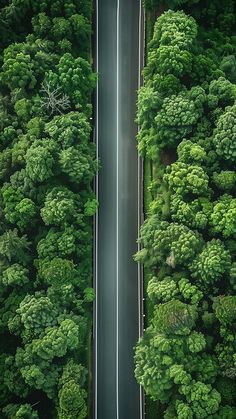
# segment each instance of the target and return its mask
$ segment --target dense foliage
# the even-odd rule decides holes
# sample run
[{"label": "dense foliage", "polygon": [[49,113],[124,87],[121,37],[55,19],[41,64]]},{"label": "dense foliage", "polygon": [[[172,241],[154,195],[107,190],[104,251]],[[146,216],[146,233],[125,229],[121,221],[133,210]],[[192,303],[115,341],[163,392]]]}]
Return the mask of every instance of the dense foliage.
[{"label": "dense foliage", "polygon": [[[154,175],[150,188],[153,199],[150,205],[147,218],[141,229],[140,240],[142,248],[136,255],[136,260],[144,264],[145,274],[149,280],[147,290],[149,320],[144,335],[137,344],[135,353],[136,377],[148,396],[159,403],[155,417],[169,419],[202,418],[223,419],[236,419],[235,381],[236,375],[236,208],[236,130],[236,12],[234,0],[197,1],[154,1],[145,0],[146,8],[160,14],[154,27],[153,37],[148,46],[147,65],[144,70],[144,84],[139,93],[137,118],[140,126],[138,137],[139,151],[144,158],[151,160]],[[163,14],[163,5],[167,9]]]},{"label": "dense foliage", "polygon": [[0,58],[1,62],[0,81],[0,310],[0,418],[44,418],[81,419],[88,416],[88,374],[89,342],[94,294],[92,285],[92,217],[96,210],[97,204],[92,188],[92,181],[97,169],[95,148],[91,140],[91,95],[96,83],[96,77],[91,68],[91,34],[92,0],[2,0],[0,11]]}]

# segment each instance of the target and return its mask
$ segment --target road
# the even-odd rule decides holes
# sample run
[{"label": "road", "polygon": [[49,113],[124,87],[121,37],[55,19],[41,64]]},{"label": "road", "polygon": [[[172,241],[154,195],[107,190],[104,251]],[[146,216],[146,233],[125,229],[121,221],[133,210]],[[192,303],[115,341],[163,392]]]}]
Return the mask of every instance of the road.
[{"label": "road", "polygon": [[143,13],[140,0],[97,0],[97,50],[96,65],[99,76],[97,91],[96,116],[96,131],[97,151],[101,164],[96,186],[99,203],[99,209],[96,221],[96,258],[95,281],[96,293],[94,337],[95,341],[94,362],[95,403],[94,412],[95,419],[135,419],[142,418],[142,393],[134,378],[133,348],[142,331],[141,279],[139,269],[132,257],[137,250],[137,240],[140,221],[140,164],[136,147],[137,126],[134,121],[136,112],[137,90],[140,84],[140,73],[143,56]]}]

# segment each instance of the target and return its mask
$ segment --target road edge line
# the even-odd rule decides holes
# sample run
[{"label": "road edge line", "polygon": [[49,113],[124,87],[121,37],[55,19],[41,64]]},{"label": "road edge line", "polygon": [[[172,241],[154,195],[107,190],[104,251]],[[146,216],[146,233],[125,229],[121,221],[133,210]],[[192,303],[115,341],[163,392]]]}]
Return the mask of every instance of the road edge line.
[{"label": "road edge line", "polygon": [[[94,414],[94,418],[97,419],[97,407],[98,379],[97,364],[98,342],[97,326],[98,312],[98,306],[97,302],[98,288],[97,282],[98,276],[98,217],[99,209],[98,207],[95,217],[95,270],[94,274],[95,278],[94,277],[95,285],[95,323],[95,356],[94,375],[95,387]],[[98,123],[98,81],[97,79],[96,92],[96,119],[95,130],[96,152],[96,158],[99,159],[98,128],[99,130]],[[96,72],[98,75],[98,62],[99,64],[98,55],[98,46],[99,42],[98,37],[98,31],[99,27],[98,20],[98,0],[96,0],[96,48]],[[98,173],[97,171],[96,178],[96,198],[98,201],[99,190]]]},{"label": "road edge line", "polygon": [[117,194],[116,198],[117,202],[116,223],[116,256],[117,260],[116,273],[116,289],[117,293],[116,308],[116,329],[117,327],[116,334],[116,411],[117,419],[119,419],[119,34],[120,12],[120,0],[117,0],[117,28],[116,26],[117,43],[116,47],[117,47],[116,55],[117,63],[116,93],[117,95],[116,99],[117,101],[116,106],[117,128],[116,142],[117,162],[116,172],[117,180],[116,178]]},{"label": "road edge line", "polygon": [[[138,91],[141,87],[142,77],[142,68],[144,67],[145,59],[145,39],[140,39],[143,34],[144,38],[145,38],[145,12],[142,6],[142,0],[140,0],[139,3],[139,55],[138,78]],[[138,232],[137,237],[139,237],[141,224],[142,224],[144,220],[143,209],[143,161],[142,157],[138,154]],[[139,314],[139,339],[143,334],[144,329],[143,318],[144,313],[143,298],[143,266],[138,262],[138,292]],[[145,398],[143,389],[141,385],[139,386],[140,398],[140,419],[142,419],[145,415]],[[138,240],[138,252],[142,249],[139,241]],[[140,130],[140,126],[138,124],[138,131]]]}]

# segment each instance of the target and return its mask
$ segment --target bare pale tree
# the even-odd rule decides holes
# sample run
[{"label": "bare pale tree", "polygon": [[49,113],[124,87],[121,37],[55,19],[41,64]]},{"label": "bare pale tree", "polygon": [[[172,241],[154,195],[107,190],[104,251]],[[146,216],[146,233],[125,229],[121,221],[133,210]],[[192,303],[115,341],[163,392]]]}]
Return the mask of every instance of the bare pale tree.
[{"label": "bare pale tree", "polygon": [[68,95],[62,93],[61,88],[60,86],[56,88],[51,88],[53,87],[49,84],[51,83],[42,83],[41,94],[41,107],[46,109],[51,112],[49,113],[52,114],[57,113],[62,114],[67,110],[70,108],[71,104]]}]

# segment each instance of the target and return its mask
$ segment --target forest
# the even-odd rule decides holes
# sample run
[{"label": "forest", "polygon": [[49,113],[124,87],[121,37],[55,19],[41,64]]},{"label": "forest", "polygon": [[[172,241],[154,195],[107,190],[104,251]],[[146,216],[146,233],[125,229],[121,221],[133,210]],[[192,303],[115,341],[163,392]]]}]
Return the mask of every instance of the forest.
[{"label": "forest", "polygon": [[97,170],[96,151],[91,135],[92,105],[92,93],[96,83],[96,76],[92,71],[91,44],[92,20],[92,0],[0,0],[0,7],[0,178],[0,414],[1,418],[81,419],[89,416],[91,381],[91,339],[93,290],[92,285],[92,219],[97,207],[92,181]]},{"label": "forest", "polygon": [[135,376],[145,391],[147,406],[147,418],[182,419],[236,419],[236,413],[236,189],[236,5],[234,0],[171,0],[165,1],[145,0],[148,34],[147,59],[144,71],[144,85],[139,92],[137,118],[140,128],[138,136],[138,147],[150,175],[150,181],[146,182],[146,195],[149,199],[145,221],[141,229],[139,238],[142,248],[135,256],[136,261],[144,265],[146,293],[146,315],[148,319],[144,335],[137,344],[135,351]]}]

